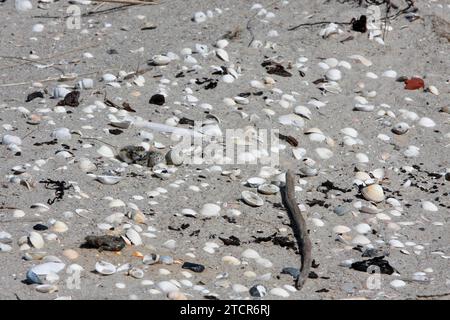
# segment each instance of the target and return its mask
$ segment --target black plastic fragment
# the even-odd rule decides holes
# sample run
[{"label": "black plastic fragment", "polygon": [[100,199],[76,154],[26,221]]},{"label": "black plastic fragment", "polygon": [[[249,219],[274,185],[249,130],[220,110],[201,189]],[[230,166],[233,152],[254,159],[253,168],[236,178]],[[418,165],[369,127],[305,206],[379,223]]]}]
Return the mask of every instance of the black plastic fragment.
[{"label": "black plastic fragment", "polygon": [[200,273],[204,271],[205,269],[205,267],[203,265],[189,262],[185,262],[182,266],[183,269],[187,269],[197,273]]}]

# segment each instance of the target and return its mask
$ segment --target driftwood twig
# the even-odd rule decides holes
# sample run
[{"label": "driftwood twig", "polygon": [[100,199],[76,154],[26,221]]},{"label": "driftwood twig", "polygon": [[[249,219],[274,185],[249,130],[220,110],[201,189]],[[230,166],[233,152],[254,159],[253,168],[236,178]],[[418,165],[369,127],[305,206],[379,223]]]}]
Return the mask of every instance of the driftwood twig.
[{"label": "driftwood twig", "polygon": [[312,249],[312,244],[309,237],[306,223],[298,206],[295,197],[295,190],[294,177],[290,169],[286,174],[286,184],[283,190],[285,206],[293,221],[292,227],[296,235],[301,256],[301,264],[299,276],[296,281],[296,288],[301,289],[309,275],[312,261],[311,251]]}]

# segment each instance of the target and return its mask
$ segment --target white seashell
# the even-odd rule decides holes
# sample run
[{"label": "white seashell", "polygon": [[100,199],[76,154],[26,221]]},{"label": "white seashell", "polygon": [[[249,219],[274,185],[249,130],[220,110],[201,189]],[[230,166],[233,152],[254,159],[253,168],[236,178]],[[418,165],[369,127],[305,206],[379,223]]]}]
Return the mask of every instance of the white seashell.
[{"label": "white seashell", "polygon": [[368,224],[364,223],[360,223],[362,224],[358,224],[355,228],[356,231],[361,234],[366,234],[370,232],[371,232],[372,229],[371,228]]},{"label": "white seashell", "polygon": [[378,79],[378,77],[375,73],[371,72],[367,72],[366,74],[366,78],[367,77],[371,79]]},{"label": "white seashell", "polygon": [[370,172],[374,178],[379,179],[377,180],[381,180],[384,179],[385,175],[385,170],[381,168],[376,168],[378,169],[375,169]]},{"label": "white seashell", "polygon": [[257,190],[258,190],[259,193],[267,195],[270,195],[278,193],[280,191],[279,187],[273,184],[268,184],[264,183],[264,184],[259,185]]},{"label": "white seashell", "polygon": [[312,218],[311,221],[313,222],[314,226],[318,227],[322,227],[326,224],[323,221],[323,220],[316,218]]},{"label": "white seashell", "polygon": [[335,58],[328,58],[327,60],[326,58],[323,62],[327,64],[330,68],[336,68],[334,67],[338,66],[339,61]]},{"label": "white seashell", "polygon": [[319,62],[318,65],[319,67],[325,70],[329,70],[330,68],[330,66],[324,62]]},{"label": "white seashell", "polygon": [[306,149],[302,148],[293,148],[292,150],[294,157],[298,160],[302,159],[305,155],[306,153]]},{"label": "white seashell", "polygon": [[169,281],[162,281],[156,284],[157,288],[164,292],[164,293],[168,293],[172,292],[179,291],[179,288],[173,283]]},{"label": "white seashell", "polygon": [[335,81],[339,81],[342,77],[341,71],[337,69],[331,69],[327,71],[325,75],[328,80]]},{"label": "white seashell", "polygon": [[138,246],[143,244],[142,240],[140,236],[136,230],[130,228],[130,229],[127,230],[126,235],[129,240],[130,240],[133,245]]},{"label": "white seashell", "polygon": [[44,284],[36,286],[35,290],[41,293],[52,293],[58,291],[58,287],[54,285],[47,284]]},{"label": "white seashell", "polygon": [[205,215],[203,216],[210,217],[219,216],[220,214],[221,207],[215,204],[210,203],[206,203],[208,204],[203,205],[202,209],[200,210],[200,214]]},{"label": "white seashell", "polygon": [[373,64],[370,60],[366,58],[361,55],[353,55],[348,57],[350,58],[357,61],[361,63],[365,66],[368,67],[372,65]]},{"label": "white seashell", "polygon": [[418,124],[424,127],[434,127],[436,125],[434,121],[431,119],[426,117],[422,117],[419,121]]},{"label": "white seashell", "polygon": [[264,200],[261,198],[255,193],[248,191],[244,191],[241,193],[241,197],[244,202],[249,205],[253,207],[258,207],[263,205],[264,204]]},{"label": "white seashell", "polygon": [[226,62],[229,62],[229,57],[227,52],[223,49],[220,48],[216,50],[216,55],[222,60]]},{"label": "white seashell", "polygon": [[206,21],[207,17],[205,13],[200,11],[199,12],[195,12],[193,16],[192,20],[197,23],[202,23]]},{"label": "white seashell", "polygon": [[103,275],[110,275],[116,273],[117,269],[114,265],[108,262],[104,261],[100,261],[95,264],[95,270],[99,273]]},{"label": "white seashell", "polygon": [[44,247],[44,240],[40,234],[36,232],[33,231],[29,233],[28,239],[29,241],[33,247],[39,249]]},{"label": "white seashell", "polygon": [[237,266],[241,264],[241,261],[238,259],[232,256],[224,256],[222,259],[222,260],[224,263],[232,265]]},{"label": "white seashell", "polygon": [[399,122],[401,123],[397,123],[392,129],[392,132],[399,135],[405,134],[410,128],[410,127],[407,123],[403,122]]},{"label": "white seashell", "polygon": [[251,80],[250,82],[250,86],[257,89],[264,89],[265,87],[264,83],[260,82],[262,81],[255,80]]},{"label": "white seashell", "polygon": [[439,90],[434,86],[432,85],[428,87],[428,91],[429,91],[433,94],[437,96],[439,95]]},{"label": "white seashell", "polygon": [[414,146],[410,145],[412,146],[408,146],[406,150],[402,153],[407,157],[417,157],[419,155],[419,151],[420,149],[418,147]]},{"label": "white seashell", "polygon": [[393,239],[389,241],[390,246],[398,248],[404,248],[404,244],[398,240],[394,239]]},{"label": "white seashell", "polygon": [[265,258],[257,258],[255,261],[256,263],[265,268],[271,268],[273,265],[273,263],[269,260]]},{"label": "white seashell", "polygon": [[27,0],[15,0],[15,9],[20,12],[21,12],[33,9],[32,8],[32,4],[31,1]]},{"label": "white seashell", "polygon": [[172,291],[167,294],[167,298],[170,300],[188,300],[187,296],[183,293],[178,291]]},{"label": "white seashell", "polygon": [[53,87],[52,93],[52,97],[56,99],[59,98],[64,98],[67,94],[71,92],[71,91],[64,87],[59,86],[54,88]]},{"label": "white seashell", "polygon": [[382,76],[385,77],[392,78],[396,78],[397,76],[397,72],[393,70],[388,70],[384,72],[383,71]]},{"label": "white seashell", "polygon": [[216,42],[216,47],[221,49],[225,48],[229,44],[228,40],[224,39],[221,39]]},{"label": "white seashell", "polygon": [[361,163],[368,163],[369,161],[369,159],[367,155],[362,153],[357,153],[355,156],[356,160]]},{"label": "white seashell", "polygon": [[116,81],[117,79],[117,77],[115,75],[107,73],[102,76],[102,80],[107,83]]},{"label": "white seashell", "polygon": [[65,264],[60,262],[45,262],[47,263],[40,264],[33,267],[29,270],[31,271],[37,275],[47,275],[52,273],[56,273],[56,274],[63,270],[65,268]]},{"label": "white seashell", "polygon": [[92,89],[94,87],[94,83],[93,79],[86,78],[81,80],[77,83],[77,88],[82,89]]},{"label": "white seashell", "polygon": [[250,100],[249,99],[244,97],[237,96],[233,98],[234,100],[237,104],[246,105],[250,103]]},{"label": "white seashell", "polygon": [[300,106],[296,106],[294,110],[294,113],[303,117],[309,120],[311,119],[311,112],[307,107],[299,105]]},{"label": "white seashell", "polygon": [[108,185],[112,185],[116,184],[122,180],[122,177],[117,176],[105,175],[97,175],[96,177],[95,175],[95,180],[96,180],[103,184]]},{"label": "white seashell", "polygon": [[367,245],[371,243],[371,242],[366,236],[362,235],[357,235],[352,239],[352,243],[356,245]]},{"label": "white seashell", "polygon": [[152,57],[152,60],[153,64],[158,65],[156,66],[161,66],[169,64],[171,62],[171,58],[167,56],[163,55],[156,55]]},{"label": "white seashell", "polygon": [[11,135],[4,135],[2,138],[2,144],[5,145],[17,145],[17,146],[22,144],[22,141],[20,137]]},{"label": "white seashell", "polygon": [[85,158],[81,158],[78,165],[80,169],[84,172],[92,172],[96,170],[97,169],[96,165],[89,160],[90,159]]},{"label": "white seashell", "polygon": [[66,232],[69,228],[68,227],[64,222],[60,221],[56,221],[52,226],[51,230],[54,232],[62,233]]},{"label": "white seashell", "polygon": [[33,24],[32,31],[38,33],[39,33],[43,31],[44,29],[44,25],[42,24],[35,24],[34,26]]},{"label": "white seashell", "polygon": [[330,150],[326,148],[316,148],[315,150],[319,157],[324,160],[329,159],[333,156],[333,152]]},{"label": "white seashell", "polygon": [[350,228],[346,226],[338,225],[333,228],[333,232],[338,234],[342,234],[350,232],[351,230]]},{"label": "white seashell", "polygon": [[222,77],[222,81],[224,81],[226,83],[231,83],[235,81],[235,79],[232,75],[228,74],[227,74]]},{"label": "white seashell", "polygon": [[340,61],[338,64],[339,67],[342,67],[346,69],[350,70],[352,67],[350,63],[346,61]]},{"label": "white seashell", "polygon": [[373,111],[375,107],[374,105],[364,104],[355,104],[354,109],[354,110],[359,111],[369,112]]},{"label": "white seashell", "polygon": [[51,137],[55,139],[62,140],[70,140],[71,138],[71,133],[69,129],[67,128],[58,128],[51,133]]},{"label": "white seashell", "polygon": [[285,289],[279,288],[278,287],[276,288],[271,289],[269,293],[273,295],[278,296],[284,298],[288,298],[290,295]]},{"label": "white seashell", "polygon": [[113,150],[107,146],[103,145],[105,146],[100,147],[97,151],[97,153],[104,157],[111,158],[115,157],[115,154]]},{"label": "white seashell", "polygon": [[438,211],[438,209],[436,205],[429,201],[423,201],[421,205],[423,210],[434,212]]},{"label": "white seashell", "polygon": [[397,279],[392,281],[391,280],[390,285],[394,288],[400,288],[406,286],[406,283],[404,281]]},{"label": "white seashell", "polygon": [[342,32],[343,31],[339,29],[337,24],[333,23],[330,23],[324,28],[320,30],[319,35],[323,38],[328,38],[330,35],[335,34]]},{"label": "white seashell", "polygon": [[283,115],[278,118],[279,123],[283,124],[284,125],[290,125],[298,127],[300,127],[300,128],[304,126],[304,122],[303,118],[295,114],[286,114],[288,115]]},{"label": "white seashell", "polygon": [[362,188],[361,193],[366,200],[374,202],[380,202],[384,200],[385,198],[383,190],[381,186],[377,184],[373,184]]},{"label": "white seashell", "polygon": [[358,135],[358,133],[355,129],[351,128],[347,128],[349,127],[342,129],[341,128],[341,132],[346,135],[351,137],[356,138]]},{"label": "white seashell", "polygon": [[243,251],[241,255],[242,255],[242,257],[249,259],[256,259],[260,258],[260,256],[258,252],[252,249],[247,249]]},{"label": "white seashell", "polygon": [[249,187],[256,188],[266,182],[266,180],[262,178],[258,177],[252,177],[247,180],[247,184]]}]

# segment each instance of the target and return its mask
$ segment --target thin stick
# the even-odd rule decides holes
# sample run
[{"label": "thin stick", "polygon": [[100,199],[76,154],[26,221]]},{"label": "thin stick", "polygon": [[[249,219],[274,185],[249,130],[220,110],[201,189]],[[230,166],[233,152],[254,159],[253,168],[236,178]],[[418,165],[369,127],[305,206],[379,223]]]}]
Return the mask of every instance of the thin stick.
[{"label": "thin stick", "polygon": [[294,223],[292,224],[293,230],[296,235],[301,256],[301,264],[299,276],[296,281],[296,288],[300,290],[304,284],[309,275],[312,261],[311,253],[312,247],[307,228],[306,223],[298,206],[295,197],[295,190],[294,177],[290,169],[286,173],[286,184],[283,189],[284,197],[284,204]]}]

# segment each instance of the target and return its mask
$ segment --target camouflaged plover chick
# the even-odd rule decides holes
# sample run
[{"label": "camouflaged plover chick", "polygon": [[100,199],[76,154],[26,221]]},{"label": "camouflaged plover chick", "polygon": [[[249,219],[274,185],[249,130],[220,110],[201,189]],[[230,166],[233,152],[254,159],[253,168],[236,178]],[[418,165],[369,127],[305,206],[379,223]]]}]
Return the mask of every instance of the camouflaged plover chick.
[{"label": "camouflaged plover chick", "polygon": [[120,160],[129,164],[138,164],[144,166],[153,167],[157,164],[165,161],[165,158],[163,154],[155,150],[151,150],[147,151],[143,146],[135,146],[129,145],[120,149],[118,156]]}]

